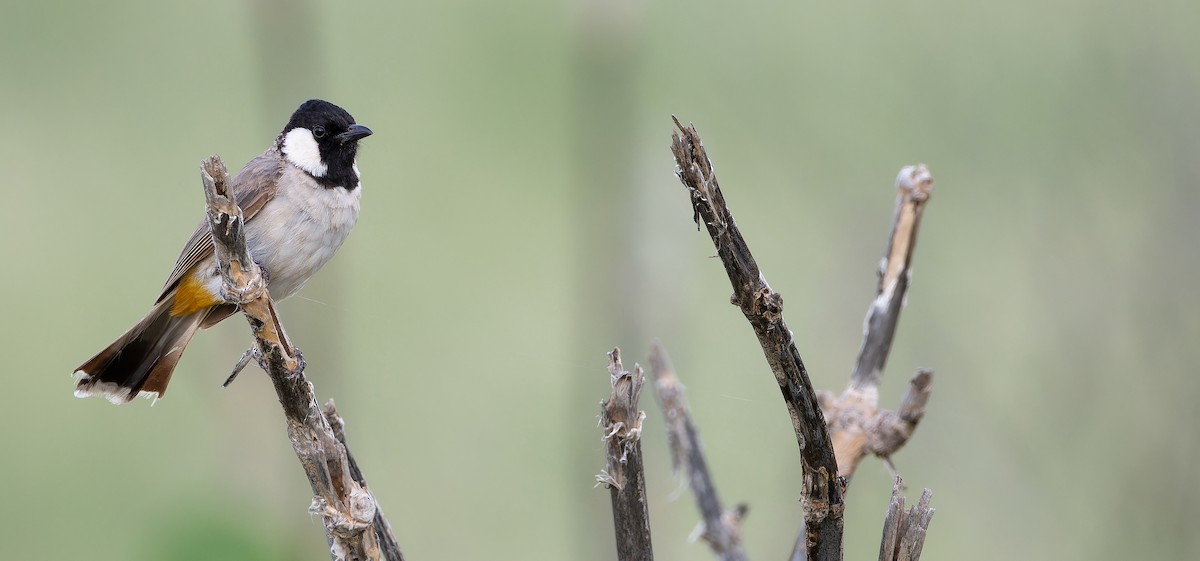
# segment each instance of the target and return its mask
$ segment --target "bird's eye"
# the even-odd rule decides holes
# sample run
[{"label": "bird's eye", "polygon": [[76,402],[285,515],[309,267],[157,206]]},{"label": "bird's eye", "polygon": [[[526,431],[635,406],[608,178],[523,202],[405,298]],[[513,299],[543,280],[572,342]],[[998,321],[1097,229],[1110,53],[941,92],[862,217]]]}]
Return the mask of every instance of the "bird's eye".
[{"label": "bird's eye", "polygon": [[313,128],[312,131],[313,136],[318,139],[323,137],[326,135],[326,131],[324,127],[318,125]]}]

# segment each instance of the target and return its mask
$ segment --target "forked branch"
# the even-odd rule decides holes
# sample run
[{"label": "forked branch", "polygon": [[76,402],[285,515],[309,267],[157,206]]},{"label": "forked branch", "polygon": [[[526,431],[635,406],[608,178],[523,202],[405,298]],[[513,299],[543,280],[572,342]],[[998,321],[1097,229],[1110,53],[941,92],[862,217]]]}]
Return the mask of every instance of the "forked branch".
[{"label": "forked branch", "polygon": [[896,180],[897,196],[891,231],[880,268],[876,297],[869,307],[864,324],[864,338],[852,377],[846,390],[837,398],[823,391],[821,397],[838,463],[840,476],[849,480],[863,457],[869,453],[882,458],[891,469],[890,456],[906,443],[922,417],[931,390],[932,370],[922,369],[911,379],[909,389],[898,411],[880,410],[878,406],[879,388],[887,358],[891,348],[911,277],[912,260],[923,210],[932,193],[933,179],[925,165],[903,167]]}]

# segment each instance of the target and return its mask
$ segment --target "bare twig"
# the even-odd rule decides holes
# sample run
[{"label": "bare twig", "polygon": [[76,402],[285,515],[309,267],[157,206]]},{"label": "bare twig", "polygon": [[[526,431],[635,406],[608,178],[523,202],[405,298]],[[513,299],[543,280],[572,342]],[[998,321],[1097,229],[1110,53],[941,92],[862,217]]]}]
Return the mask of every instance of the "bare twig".
[{"label": "bare twig", "polygon": [[638,409],[638,403],[645,381],[643,370],[636,363],[632,373],[623,369],[618,347],[609,353],[609,370],[613,394],[601,404],[600,425],[603,431],[603,439],[607,442],[606,467],[596,478],[598,485],[602,484],[610,488],[618,557],[619,561],[652,561],[653,556],[640,443],[640,439],[645,413]]},{"label": "bare twig", "polygon": [[924,414],[924,409],[930,395],[932,380],[932,370],[920,369],[909,382],[909,387],[897,411],[881,410],[876,416],[866,444],[866,450],[882,459],[890,461],[890,456],[902,447],[910,437]]},{"label": "bare twig", "polygon": [[898,191],[891,233],[879,273],[877,297],[869,309],[864,325],[864,339],[850,384],[855,387],[878,387],[896,329],[910,279],[912,259],[921,217],[932,190],[933,179],[925,164],[904,167],[897,176],[896,187]]},{"label": "bare twig", "polygon": [[676,374],[664,349],[658,344],[653,344],[649,358],[655,391],[665,419],[668,438],[675,470],[685,469],[697,506],[703,518],[699,533],[722,561],[746,561],[746,556],[741,543],[741,523],[748,509],[744,503],[727,512],[723,509],[708,469],[699,437],[691,418],[684,394],[684,388]]},{"label": "bare twig", "polygon": [[897,178],[897,196],[892,227],[884,257],[880,265],[877,295],[869,308],[864,324],[864,339],[849,386],[840,397],[823,396],[823,405],[838,462],[840,476],[849,480],[864,455],[871,452],[887,461],[907,441],[923,414],[932,384],[932,371],[921,369],[912,380],[900,413],[878,409],[878,389],[910,281],[912,260],[921,216],[932,192],[933,179],[925,165],[903,167]]},{"label": "bare twig", "polygon": [[[337,439],[345,448],[351,475],[360,486],[369,493],[371,493],[369,486],[346,442],[343,418],[338,414],[334,400],[330,398],[324,405],[323,414],[330,425]],[[385,517],[380,507],[376,504],[375,515],[372,522],[381,551],[381,559],[388,561],[403,561],[404,557],[400,549],[390,524]]]},{"label": "bare twig", "polygon": [[285,415],[289,437],[315,494],[310,511],[322,516],[332,559],[336,561],[373,561],[382,559],[376,532],[367,532],[377,514],[375,499],[351,475],[347,449],[337,438],[315,399],[313,388],[303,375],[303,360],[288,340],[276,313],[260,271],[246,247],[242,214],[231,194],[227,169],[219,157],[214,156],[202,163],[201,168],[208,210],[207,214],[214,241],[215,251],[224,279],[223,290],[226,301],[240,306],[250,323],[261,359],[260,364],[271,378]]},{"label": "bare twig", "polygon": [[902,492],[904,486],[902,478],[897,475],[894,485],[892,495],[884,525],[878,561],[918,561],[922,552],[925,536],[935,509],[929,506],[932,493],[929,489],[925,489],[918,503],[905,512],[904,507],[905,501]]},{"label": "bare twig", "polygon": [[725,202],[710,161],[694,127],[685,127],[675,118],[679,132],[672,135],[672,148],[677,164],[676,173],[690,194],[696,221],[705,225],[723,263],[734,291],[731,301],[740,308],[755,332],[787,405],[801,453],[803,501],[805,512],[805,542],[808,559],[814,561],[836,561],[841,559],[843,526],[842,484],[837,477],[837,463],[818,401],[800,355],[782,315],[783,298],[770,288],[758,267]]}]

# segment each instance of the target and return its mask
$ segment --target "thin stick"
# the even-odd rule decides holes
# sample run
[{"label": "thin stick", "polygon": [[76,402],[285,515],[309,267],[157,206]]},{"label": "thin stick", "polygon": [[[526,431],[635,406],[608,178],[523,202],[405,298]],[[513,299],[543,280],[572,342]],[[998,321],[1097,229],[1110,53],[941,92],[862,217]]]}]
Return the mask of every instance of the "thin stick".
[{"label": "thin stick", "polygon": [[638,409],[638,403],[645,379],[642,369],[636,363],[632,373],[623,369],[618,347],[609,353],[609,370],[612,389],[609,399],[601,403],[600,424],[606,444],[606,467],[596,478],[598,485],[606,485],[610,490],[618,557],[619,561],[652,561],[653,555],[640,443],[640,439],[645,413]]},{"label": "thin stick", "polygon": [[676,374],[664,349],[658,344],[653,344],[649,358],[656,396],[663,412],[675,470],[685,469],[697,506],[703,518],[699,534],[710,546],[716,555],[724,561],[746,561],[746,556],[740,541],[741,523],[747,511],[746,504],[740,504],[731,511],[724,511],[709,472],[697,431],[692,421],[684,393],[684,388]]},{"label": "thin stick", "polygon": [[837,464],[825,421],[803,362],[782,314],[783,298],[770,288],[736,225],[723,197],[710,161],[694,126],[685,127],[673,117],[679,132],[672,135],[672,148],[677,164],[676,174],[690,193],[696,221],[705,225],[725,268],[734,292],[731,302],[738,306],[753,328],[781,391],[790,416],[801,453],[803,502],[805,509],[805,541],[808,559],[812,561],[841,561],[843,521],[843,502],[841,484],[837,478]]},{"label": "thin stick", "polygon": [[289,438],[310,482],[314,495],[309,511],[321,515],[333,561],[373,561],[383,559],[375,532],[367,532],[377,514],[375,499],[351,475],[347,448],[337,438],[316,401],[312,385],[303,376],[303,360],[297,350],[288,341],[275,311],[261,273],[246,247],[242,213],[231,193],[227,169],[219,157],[214,156],[202,163],[201,168],[207,204],[207,215],[212,232],[216,255],[224,278],[223,291],[226,301],[239,305],[250,323],[261,359],[260,364],[271,378],[285,415]]}]

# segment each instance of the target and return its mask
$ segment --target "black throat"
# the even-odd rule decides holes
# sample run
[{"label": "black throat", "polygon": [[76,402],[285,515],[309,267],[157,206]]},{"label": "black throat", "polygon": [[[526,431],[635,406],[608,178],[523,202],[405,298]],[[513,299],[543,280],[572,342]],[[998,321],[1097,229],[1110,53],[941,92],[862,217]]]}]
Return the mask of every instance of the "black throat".
[{"label": "black throat", "polygon": [[326,147],[322,145],[321,150],[323,159],[327,167],[326,174],[321,177],[311,176],[326,189],[340,187],[353,191],[359,187],[359,177],[354,169],[356,146],[338,146],[327,153]]}]

